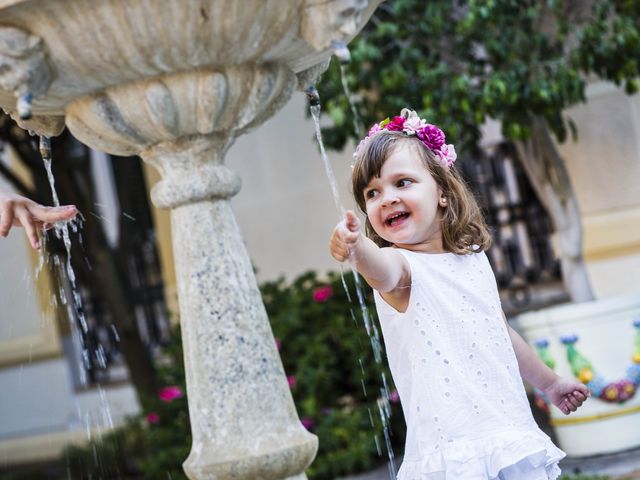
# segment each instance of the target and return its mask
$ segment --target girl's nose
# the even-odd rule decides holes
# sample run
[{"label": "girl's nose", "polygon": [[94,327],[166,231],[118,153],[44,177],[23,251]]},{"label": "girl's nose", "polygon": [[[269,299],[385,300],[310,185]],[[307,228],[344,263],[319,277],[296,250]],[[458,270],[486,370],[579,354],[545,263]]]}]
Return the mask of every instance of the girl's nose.
[{"label": "girl's nose", "polygon": [[382,205],[384,206],[388,206],[396,204],[399,200],[395,192],[388,192],[390,193],[385,193],[382,199]]}]

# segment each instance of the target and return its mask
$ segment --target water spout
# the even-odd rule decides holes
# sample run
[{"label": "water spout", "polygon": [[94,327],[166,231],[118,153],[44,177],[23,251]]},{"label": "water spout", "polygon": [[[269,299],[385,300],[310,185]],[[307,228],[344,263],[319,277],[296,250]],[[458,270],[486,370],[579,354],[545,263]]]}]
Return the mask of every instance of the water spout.
[{"label": "water spout", "polygon": [[32,115],[31,107],[32,103],[33,96],[30,92],[26,92],[26,93],[19,96],[17,100],[16,107],[17,112],[21,120],[27,120],[31,119]]},{"label": "water spout", "polygon": [[338,59],[342,65],[349,64],[351,60],[351,55],[349,50],[345,42],[335,40],[331,42],[331,47],[333,50],[335,55]]},{"label": "water spout", "polygon": [[311,85],[304,90],[305,95],[306,95],[309,102],[310,107],[319,107],[320,103],[320,99],[319,94],[315,86]]}]

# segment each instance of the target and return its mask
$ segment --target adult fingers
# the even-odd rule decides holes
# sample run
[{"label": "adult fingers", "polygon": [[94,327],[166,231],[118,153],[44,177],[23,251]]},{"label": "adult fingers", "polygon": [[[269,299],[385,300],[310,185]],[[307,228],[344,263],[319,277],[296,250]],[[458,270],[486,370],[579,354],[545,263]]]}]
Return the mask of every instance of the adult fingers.
[{"label": "adult fingers", "polygon": [[0,234],[2,237],[6,237],[13,223],[14,219],[13,204],[9,201],[4,203],[0,203],[1,207],[0,216]]},{"label": "adult fingers", "polygon": [[20,207],[16,209],[16,215],[24,228],[31,245],[35,249],[40,249],[40,243],[38,237],[37,231],[33,222],[33,220],[28,210],[24,207]]},{"label": "adult fingers", "polygon": [[43,222],[55,223],[56,222],[73,218],[78,214],[77,209],[74,205],[70,205],[58,207],[46,207],[33,203],[35,204],[29,205],[29,211],[33,217]]}]

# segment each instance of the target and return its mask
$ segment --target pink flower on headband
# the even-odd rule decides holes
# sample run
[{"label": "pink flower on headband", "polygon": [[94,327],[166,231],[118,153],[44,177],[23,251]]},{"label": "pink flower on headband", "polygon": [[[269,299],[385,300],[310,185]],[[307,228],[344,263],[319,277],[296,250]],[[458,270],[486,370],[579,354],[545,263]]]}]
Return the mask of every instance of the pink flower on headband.
[{"label": "pink flower on headband", "polygon": [[395,116],[392,121],[389,122],[384,128],[384,129],[392,131],[403,131],[404,128],[405,118],[401,116]]},{"label": "pink flower on headband", "polygon": [[447,167],[451,167],[457,159],[457,156],[454,145],[450,144],[444,144],[437,153],[444,165],[445,162]]},{"label": "pink flower on headband", "polygon": [[416,134],[421,141],[429,148],[435,152],[441,148],[445,141],[445,137],[444,132],[434,125],[428,124],[421,129],[416,132]]},{"label": "pink flower on headband", "polygon": [[443,166],[450,167],[453,165],[457,157],[455,147],[451,144],[445,144],[445,136],[441,129],[436,126],[431,124],[427,124],[426,120],[420,118],[416,112],[405,108],[401,112],[401,116],[396,116],[391,120],[388,118],[379,123],[373,125],[365,138],[360,141],[354,153],[354,159],[358,155],[361,150],[368,139],[383,130],[403,132],[409,136],[415,136],[428,148],[436,154]]},{"label": "pink flower on headband", "polygon": [[[379,123],[375,123],[370,129],[368,133],[367,137],[371,136],[379,131],[383,130]],[[366,138],[362,140],[364,141]]]},{"label": "pink flower on headband", "polygon": [[420,119],[415,111],[410,111],[409,116],[404,123],[403,131],[410,135],[414,135],[426,125],[426,120]]}]

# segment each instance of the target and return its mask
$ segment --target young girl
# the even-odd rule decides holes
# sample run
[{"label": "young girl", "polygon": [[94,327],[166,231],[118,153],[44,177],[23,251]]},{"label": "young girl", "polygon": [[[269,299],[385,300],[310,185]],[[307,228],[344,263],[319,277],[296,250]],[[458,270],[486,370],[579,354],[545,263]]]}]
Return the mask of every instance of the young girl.
[{"label": "young girl", "polygon": [[358,217],[350,210],[334,230],[330,244],[331,253],[340,263],[349,259],[373,289],[389,363],[407,424],[404,460],[398,474],[398,480],[554,480],[561,474],[557,462],[565,456],[534,423],[521,377],[542,390],[565,415],[577,409],[590,394],[586,386],[576,381],[559,377],[543,363],[521,337],[508,325],[502,311],[494,276],[484,251],[490,246],[490,237],[476,202],[453,166],[456,156],[454,145],[446,145],[443,131],[419,118],[415,112],[404,109],[399,117],[376,124],[356,149],[352,183],[355,200],[366,217],[366,237],[362,234]]}]

